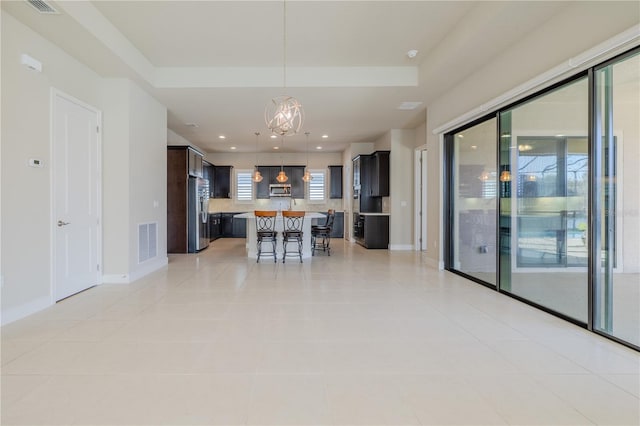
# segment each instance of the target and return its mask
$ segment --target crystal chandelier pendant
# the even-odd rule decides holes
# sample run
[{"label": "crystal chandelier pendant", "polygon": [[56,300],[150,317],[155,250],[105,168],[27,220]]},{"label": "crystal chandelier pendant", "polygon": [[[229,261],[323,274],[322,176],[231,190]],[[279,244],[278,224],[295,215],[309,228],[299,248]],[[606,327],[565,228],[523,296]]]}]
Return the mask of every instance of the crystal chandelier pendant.
[{"label": "crystal chandelier pendant", "polygon": [[258,183],[262,181],[263,180],[263,176],[262,176],[260,171],[256,169],[252,178],[253,181]]},{"label": "crystal chandelier pendant", "polygon": [[313,178],[310,173],[309,170],[306,170],[302,178],[303,181],[306,182],[310,182]]},{"label": "crystal chandelier pendant", "polygon": [[290,96],[284,95],[273,98],[267,105],[265,109],[265,121],[269,129],[274,133],[281,136],[289,136],[298,133],[302,126],[304,118],[304,114],[301,103],[296,99]]}]

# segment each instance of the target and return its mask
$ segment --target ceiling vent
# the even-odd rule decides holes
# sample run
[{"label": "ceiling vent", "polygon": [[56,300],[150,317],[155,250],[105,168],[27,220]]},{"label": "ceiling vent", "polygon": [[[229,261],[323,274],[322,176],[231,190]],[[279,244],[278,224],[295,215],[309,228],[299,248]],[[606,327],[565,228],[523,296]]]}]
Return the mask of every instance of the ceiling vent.
[{"label": "ceiling vent", "polygon": [[59,14],[59,12],[48,3],[46,1],[42,0],[27,0],[29,4],[41,13],[44,14]]}]

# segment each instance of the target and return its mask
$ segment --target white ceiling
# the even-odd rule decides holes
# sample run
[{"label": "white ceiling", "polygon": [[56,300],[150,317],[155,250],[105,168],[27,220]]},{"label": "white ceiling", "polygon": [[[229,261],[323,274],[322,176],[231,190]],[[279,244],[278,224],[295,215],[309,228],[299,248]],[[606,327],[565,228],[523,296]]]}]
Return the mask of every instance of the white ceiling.
[{"label": "white ceiling", "polygon": [[[350,142],[373,142],[390,129],[413,127],[424,121],[426,105],[563,8],[568,2],[396,1],[320,1],[286,0],[286,94],[297,97],[303,104],[306,116],[302,132],[309,131],[312,146],[322,145],[326,151],[341,151]],[[283,94],[284,66],[283,1],[50,1],[60,15],[41,15],[25,2],[2,0],[2,8],[85,63],[103,77],[130,77],[167,107],[169,128],[209,152],[229,152],[231,146],[239,147],[236,152],[253,152],[255,147],[255,131],[261,132],[261,150],[265,152],[281,142],[267,139],[268,130],[264,122],[264,107],[272,97]],[[303,133],[285,139],[285,151],[305,150]],[[404,101],[424,102],[420,108],[406,111],[396,109]],[[409,49],[417,49],[420,53],[412,60],[405,55]],[[198,123],[198,128],[187,127],[184,123]]]}]

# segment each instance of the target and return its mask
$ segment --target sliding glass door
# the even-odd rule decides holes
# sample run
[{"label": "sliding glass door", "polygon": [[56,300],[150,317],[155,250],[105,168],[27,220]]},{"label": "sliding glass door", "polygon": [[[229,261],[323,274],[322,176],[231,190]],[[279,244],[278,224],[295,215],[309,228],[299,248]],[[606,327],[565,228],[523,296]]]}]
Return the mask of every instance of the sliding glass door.
[{"label": "sliding glass door", "polygon": [[585,324],[588,319],[588,249],[587,245],[588,217],[588,82],[586,76],[500,114],[501,158],[501,180],[508,184],[508,191],[501,191],[501,242],[509,245],[510,250],[501,250],[500,289]]},{"label": "sliding glass door", "polygon": [[445,135],[447,205],[446,210],[445,265],[448,269],[633,347],[640,347],[640,47],[550,88]]},{"label": "sliding glass door", "polygon": [[452,179],[452,187],[453,207],[452,216],[453,240],[451,257],[453,265],[456,270],[483,282],[495,286],[497,281],[496,272],[496,215],[498,180],[496,164],[496,148],[497,120],[493,118],[454,134],[453,138]]},{"label": "sliding glass door", "polygon": [[594,329],[640,347],[640,180],[639,176],[640,162],[640,54],[635,54],[606,65],[595,71],[594,177],[593,182],[595,221],[596,226],[592,235],[594,252],[598,254],[594,258]]}]

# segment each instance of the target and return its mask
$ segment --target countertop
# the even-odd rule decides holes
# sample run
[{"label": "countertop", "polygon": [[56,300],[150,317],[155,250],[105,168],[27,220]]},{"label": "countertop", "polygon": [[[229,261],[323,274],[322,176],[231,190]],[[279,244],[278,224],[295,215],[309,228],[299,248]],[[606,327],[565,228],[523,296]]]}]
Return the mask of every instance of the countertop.
[{"label": "countertop", "polygon": [[360,212],[357,214],[364,216],[390,216],[390,213],[386,212]]},{"label": "countertop", "polygon": [[[327,217],[325,213],[313,212],[305,212],[305,217],[313,219],[316,218],[323,218]],[[246,212],[248,213],[243,213],[235,215],[234,218],[254,218],[254,212]],[[281,216],[280,212],[277,216]]]}]

